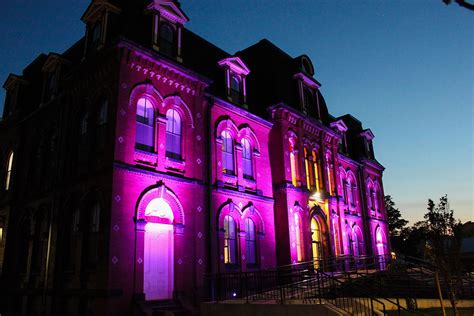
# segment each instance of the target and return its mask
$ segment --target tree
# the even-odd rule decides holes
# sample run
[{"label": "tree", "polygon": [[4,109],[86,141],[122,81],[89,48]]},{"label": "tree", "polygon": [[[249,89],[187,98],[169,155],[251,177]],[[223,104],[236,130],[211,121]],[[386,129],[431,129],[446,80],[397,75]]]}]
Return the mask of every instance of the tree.
[{"label": "tree", "polygon": [[390,240],[391,246],[394,250],[399,251],[404,248],[402,246],[406,235],[403,234],[405,228],[408,223],[408,221],[402,218],[400,211],[396,207],[395,203],[390,195],[386,195],[384,199],[385,208],[387,212],[388,221],[390,236]]},{"label": "tree", "polygon": [[387,212],[389,229],[391,235],[400,235],[400,234],[402,230],[408,223],[408,221],[402,218],[400,211],[396,208],[395,207],[395,203],[390,195],[388,195],[384,197],[385,208]]},{"label": "tree", "polygon": [[428,201],[428,212],[424,215],[425,221],[421,222],[427,234],[427,259],[431,260],[435,265],[446,284],[450,301],[456,316],[458,314],[456,306],[457,302],[457,294],[460,280],[460,261],[461,231],[462,225],[459,220],[455,220],[454,211],[450,209],[447,195],[441,197],[437,206],[430,198]]}]

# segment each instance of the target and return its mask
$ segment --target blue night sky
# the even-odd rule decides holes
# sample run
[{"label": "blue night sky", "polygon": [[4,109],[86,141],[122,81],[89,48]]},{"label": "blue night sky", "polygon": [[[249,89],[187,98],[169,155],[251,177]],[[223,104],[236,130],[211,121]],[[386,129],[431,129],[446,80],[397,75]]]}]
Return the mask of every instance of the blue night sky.
[{"label": "blue night sky", "polygon": [[[473,136],[473,98],[474,84],[473,57],[473,24],[474,13],[454,4],[447,6],[440,0],[359,1],[271,0],[250,1],[246,0],[182,0],[182,7],[192,21],[186,27],[232,54],[266,37],[294,57],[306,53],[313,61],[317,78],[322,84],[321,90],[333,115],[337,116],[350,113],[362,121],[365,127],[371,128],[376,136],[374,142],[377,159],[387,168],[384,177],[385,193],[392,195],[402,213],[411,223],[422,218],[428,198],[437,199],[447,193],[456,216],[465,221],[474,219],[473,204]],[[62,52],[83,35],[85,27],[79,19],[89,2],[85,0],[17,1],[0,1],[0,77],[3,82],[10,72],[18,73],[41,52]],[[0,100],[5,98],[2,90]]]}]

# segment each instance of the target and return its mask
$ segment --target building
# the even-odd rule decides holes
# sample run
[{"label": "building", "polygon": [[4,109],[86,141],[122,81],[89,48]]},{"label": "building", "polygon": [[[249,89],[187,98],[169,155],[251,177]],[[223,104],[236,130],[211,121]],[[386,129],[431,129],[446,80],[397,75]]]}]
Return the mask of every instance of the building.
[{"label": "building", "polygon": [[335,118],[329,114],[310,58],[305,55],[293,58],[265,39],[232,55],[218,48],[187,29],[188,18],[177,1],[152,1],[98,0],[91,3],[82,17],[86,30],[85,36],[64,53],[41,54],[19,75],[9,75],[4,86],[7,94],[0,130],[3,193],[0,202],[0,245],[2,313],[68,315],[99,314],[130,315],[140,301],[176,299],[186,306],[194,306],[205,294],[205,274],[255,270],[312,260],[322,265],[330,258],[384,255],[389,253],[386,216],[383,204],[382,167],[375,159],[372,132],[350,115]]}]

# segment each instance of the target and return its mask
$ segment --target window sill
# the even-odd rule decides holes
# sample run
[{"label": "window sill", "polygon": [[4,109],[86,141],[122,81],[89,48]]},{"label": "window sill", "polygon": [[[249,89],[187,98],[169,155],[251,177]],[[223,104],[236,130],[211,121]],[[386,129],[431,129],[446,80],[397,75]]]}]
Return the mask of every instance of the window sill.
[{"label": "window sill", "polygon": [[177,159],[172,157],[166,157],[165,160],[165,168],[169,170],[175,171],[181,173],[185,173],[185,169],[186,165],[185,161],[181,159]]},{"label": "window sill", "polygon": [[142,164],[156,166],[157,164],[157,154],[153,152],[147,151],[141,149],[135,148],[134,159],[136,161]]},{"label": "window sill", "polygon": [[237,187],[238,179],[238,178],[236,175],[232,174],[223,173],[222,177],[224,184],[225,185],[229,185],[233,187]]}]

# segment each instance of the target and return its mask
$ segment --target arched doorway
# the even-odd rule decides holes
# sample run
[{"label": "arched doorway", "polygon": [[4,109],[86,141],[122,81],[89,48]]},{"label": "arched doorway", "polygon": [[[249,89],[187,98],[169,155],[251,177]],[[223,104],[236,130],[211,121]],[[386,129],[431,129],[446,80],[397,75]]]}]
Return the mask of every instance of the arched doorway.
[{"label": "arched doorway", "polygon": [[315,268],[319,268],[323,265],[321,265],[321,261],[323,260],[323,249],[322,240],[321,227],[318,221],[314,216],[311,221],[311,227],[312,249],[312,253],[314,265]]},{"label": "arched doorway", "polygon": [[146,207],[145,212],[145,218],[146,222],[144,240],[144,264],[143,283],[145,298],[147,300],[164,300],[173,298],[174,282],[174,237],[173,222],[174,218],[172,210],[170,206],[166,200],[162,198],[157,198],[150,201]]},{"label": "arched doorway", "polygon": [[383,230],[379,227],[377,227],[376,230],[375,234],[376,248],[376,253],[378,257],[379,267],[381,270],[385,270],[386,264],[385,259],[386,261],[385,252],[385,240]]}]

